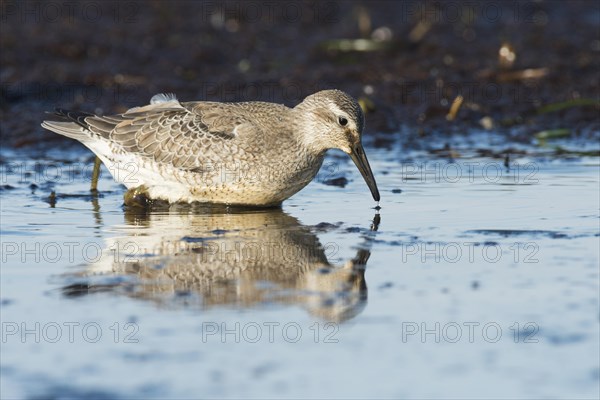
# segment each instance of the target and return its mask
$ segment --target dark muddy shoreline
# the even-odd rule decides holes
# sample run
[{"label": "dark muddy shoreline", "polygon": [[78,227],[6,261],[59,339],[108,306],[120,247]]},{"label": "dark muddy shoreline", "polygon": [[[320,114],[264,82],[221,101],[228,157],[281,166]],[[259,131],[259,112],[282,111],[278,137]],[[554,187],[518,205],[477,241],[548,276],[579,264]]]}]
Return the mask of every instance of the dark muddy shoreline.
[{"label": "dark muddy shoreline", "polygon": [[[175,92],[181,100],[245,101],[260,100],[284,103],[291,106],[318,89],[337,87],[359,98],[367,113],[367,134],[376,134],[385,142],[387,132],[405,131],[402,139],[409,148],[450,135],[490,129],[507,137],[507,141],[531,143],[540,131],[558,132],[563,139],[596,140],[600,137],[598,116],[600,92],[600,6],[592,1],[454,2],[260,2],[135,2],[85,2],[67,6],[61,3],[3,1],[1,6],[2,18],[0,42],[2,146],[31,147],[63,146],[70,143],[38,126],[46,111],[58,106],[113,114],[144,103],[156,92]],[[458,94],[464,98],[453,118],[447,119]]]}]

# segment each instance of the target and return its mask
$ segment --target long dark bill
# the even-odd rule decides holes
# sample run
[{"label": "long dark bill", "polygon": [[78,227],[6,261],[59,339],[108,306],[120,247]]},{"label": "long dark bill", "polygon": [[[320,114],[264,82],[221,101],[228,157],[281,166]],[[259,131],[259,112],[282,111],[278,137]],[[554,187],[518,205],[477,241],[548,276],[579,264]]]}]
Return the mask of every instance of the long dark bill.
[{"label": "long dark bill", "polygon": [[371,169],[365,153],[361,143],[359,143],[353,147],[350,157],[354,162],[363,177],[369,188],[375,201],[380,201],[380,195],[377,186],[376,182]]}]

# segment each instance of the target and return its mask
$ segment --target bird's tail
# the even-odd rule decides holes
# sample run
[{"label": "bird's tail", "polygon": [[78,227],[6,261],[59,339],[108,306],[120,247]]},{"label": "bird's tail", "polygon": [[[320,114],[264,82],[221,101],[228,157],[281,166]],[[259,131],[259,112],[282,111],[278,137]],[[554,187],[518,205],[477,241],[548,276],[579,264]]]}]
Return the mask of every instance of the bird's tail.
[{"label": "bird's tail", "polygon": [[85,121],[87,117],[93,117],[93,114],[83,112],[71,111],[57,108],[53,114],[63,120],[61,121],[43,121],[41,125],[44,128],[67,137],[75,139],[82,142],[91,137],[91,133],[89,129],[89,124]]}]

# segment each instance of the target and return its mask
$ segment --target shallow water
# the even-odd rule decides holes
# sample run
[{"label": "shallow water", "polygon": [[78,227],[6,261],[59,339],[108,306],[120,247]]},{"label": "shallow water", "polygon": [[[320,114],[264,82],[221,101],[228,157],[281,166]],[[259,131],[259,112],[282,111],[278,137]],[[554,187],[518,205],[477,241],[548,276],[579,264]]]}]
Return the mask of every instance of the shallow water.
[{"label": "shallow water", "polygon": [[[90,155],[83,151],[74,156],[54,151],[35,161],[22,152],[3,152],[1,181],[2,243],[1,315],[2,319],[1,397],[178,398],[192,397],[463,398],[525,398],[558,397],[597,398],[599,394],[599,159],[555,159],[539,156],[524,156],[508,160],[478,157],[466,150],[452,161],[445,154],[370,148],[368,152],[383,197],[378,213],[363,180],[347,158],[332,152],[316,180],[277,210],[216,213],[182,207],[145,213],[122,210],[123,189],[104,172],[98,197],[89,194]],[[345,188],[326,185],[322,182],[342,175],[350,180]]]}]

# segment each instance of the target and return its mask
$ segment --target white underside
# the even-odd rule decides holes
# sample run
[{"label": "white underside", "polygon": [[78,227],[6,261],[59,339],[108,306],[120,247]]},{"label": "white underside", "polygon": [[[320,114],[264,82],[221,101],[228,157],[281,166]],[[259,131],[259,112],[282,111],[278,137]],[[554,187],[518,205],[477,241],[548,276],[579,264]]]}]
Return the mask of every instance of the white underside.
[{"label": "white underside", "polygon": [[[138,157],[128,154],[115,154],[110,147],[105,141],[95,141],[92,143],[86,144],[102,161],[112,176],[114,180],[124,185],[129,189],[134,189],[145,185],[151,198],[162,199],[171,202],[187,202],[198,201],[191,198],[189,187],[175,180],[168,180],[156,170],[147,168],[145,163]],[[110,154],[110,158],[106,156],[106,154]]]}]

